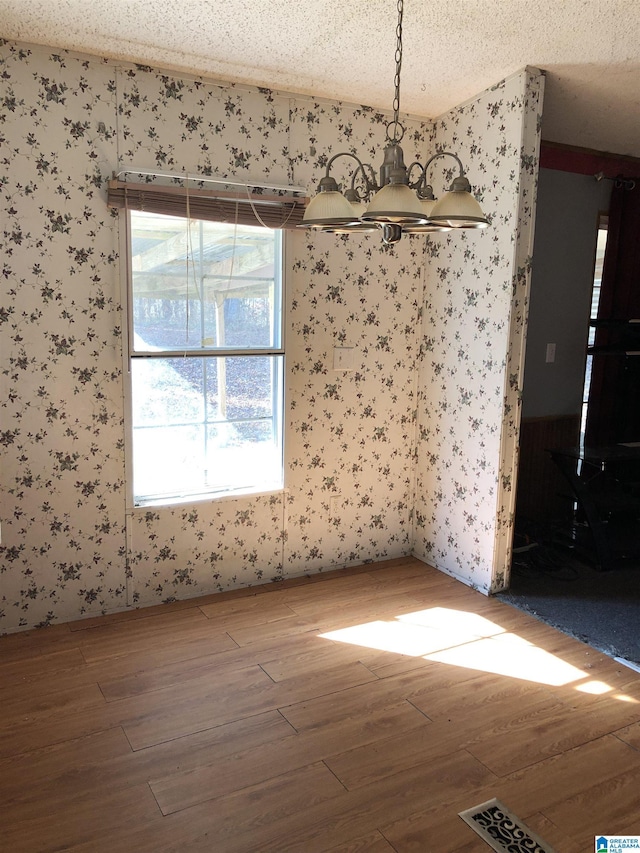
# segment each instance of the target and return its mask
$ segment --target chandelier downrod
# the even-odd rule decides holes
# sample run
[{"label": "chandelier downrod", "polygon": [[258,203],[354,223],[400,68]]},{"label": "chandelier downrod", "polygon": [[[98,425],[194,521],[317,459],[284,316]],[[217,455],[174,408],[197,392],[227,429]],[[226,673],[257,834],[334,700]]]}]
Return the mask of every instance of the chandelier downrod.
[{"label": "chandelier downrod", "polygon": [[[393,109],[394,119],[393,117],[394,133],[393,137],[389,136],[388,125],[387,128],[387,138],[390,143],[398,144],[404,135],[404,128],[400,123],[399,119],[400,101],[400,93],[402,58],[402,46],[403,0],[398,0],[397,6],[398,14],[398,21],[396,29],[396,47],[395,58],[396,68],[394,82],[394,86],[395,90],[394,94]],[[399,127],[403,132],[398,136],[397,131]]]},{"label": "chandelier downrod", "polygon": [[[464,228],[486,228],[489,222],[473,195],[460,158],[452,152],[439,151],[429,157],[424,165],[417,160],[406,169],[401,143],[406,130],[400,121],[400,94],[403,47],[402,43],[404,0],[397,0],[397,12],[393,116],[386,126],[386,142],[378,184],[372,165],[363,162],[352,152],[339,152],[328,160],[324,177],[320,181],[317,194],[308,205],[300,227],[342,234],[381,229],[384,245],[391,245],[399,241],[403,233],[425,233]],[[427,171],[434,161],[445,156],[455,158],[460,174],[454,179],[448,192],[438,202],[434,197],[432,188],[427,179]],[[351,185],[344,195],[330,172],[335,161],[343,156],[356,161],[357,167],[351,177]],[[410,176],[415,169],[419,177],[411,183]]]}]

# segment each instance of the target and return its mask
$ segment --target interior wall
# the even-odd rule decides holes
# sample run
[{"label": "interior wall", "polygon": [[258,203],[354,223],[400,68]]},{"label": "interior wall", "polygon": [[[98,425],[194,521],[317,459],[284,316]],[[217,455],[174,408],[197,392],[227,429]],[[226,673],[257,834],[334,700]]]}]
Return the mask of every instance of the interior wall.
[{"label": "interior wall", "polygon": [[[337,566],[408,554],[417,540],[419,556],[461,576],[482,578],[495,546],[502,471],[499,459],[510,385],[507,372],[521,183],[522,132],[527,98],[523,86],[507,81],[437,124],[409,119],[403,144],[408,161],[428,155],[435,142],[458,149],[493,218],[491,229],[434,238],[404,238],[395,248],[383,248],[378,234],[346,237],[298,232],[287,234],[286,490],[168,507],[134,508],[127,503],[119,229],[118,216],[106,208],[106,182],[114,170],[127,167],[223,174],[233,179],[316,186],[328,156],[342,149],[380,154],[387,116],[377,110],[170,75],[148,67],[120,65],[55,50],[3,42],[0,52],[6,95],[2,108],[5,159],[2,323],[2,544],[0,548],[0,632],[201,594]],[[335,345],[354,347],[356,368],[349,373],[332,371],[332,352]],[[420,412],[420,452],[416,453],[416,411]],[[417,359],[422,359],[419,401]]]},{"label": "interior wall", "polygon": [[[410,554],[415,422],[415,370],[424,240],[405,240],[394,249],[384,248],[378,234],[346,238],[297,232],[287,234],[286,491],[163,507],[134,508],[127,505],[119,229],[118,216],[106,208],[106,182],[115,169],[129,167],[192,172],[315,187],[324,170],[327,152],[380,150],[388,117],[370,109],[173,76],[145,67],[123,66],[49,49],[4,43],[2,53],[7,97],[3,105],[7,183],[3,189],[7,227],[4,236],[2,439],[4,447],[0,597],[0,630],[9,630],[231,588],[333,566]],[[428,149],[431,124],[408,119],[405,149],[411,160]],[[357,369],[348,373],[333,371],[333,346],[354,346]]]},{"label": "interior wall", "polygon": [[[542,168],[539,175],[536,230],[523,391],[523,418],[575,415],[581,415],[586,351],[599,213],[608,211],[612,185],[610,180],[596,181],[593,176]],[[548,343],[555,343],[555,361],[545,361]]]},{"label": "interior wall", "polygon": [[436,121],[436,146],[457,151],[491,224],[488,229],[432,236],[428,251],[419,380],[415,554],[483,592],[495,592],[507,585],[514,512],[522,366],[526,325],[544,78],[538,70],[528,68]]}]

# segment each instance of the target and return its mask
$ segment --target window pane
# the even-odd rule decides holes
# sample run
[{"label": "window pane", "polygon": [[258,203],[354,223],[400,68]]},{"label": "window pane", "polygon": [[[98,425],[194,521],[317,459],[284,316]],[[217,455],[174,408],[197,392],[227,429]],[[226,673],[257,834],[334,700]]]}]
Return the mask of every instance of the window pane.
[{"label": "window pane", "polygon": [[279,356],[256,356],[252,357],[204,357],[132,358],[132,406],[134,473],[134,494],[136,502],[158,498],[200,494],[213,491],[278,488],[282,487],[282,432],[281,427],[283,358]]},{"label": "window pane", "polygon": [[134,359],[132,363],[132,407],[134,428],[164,426],[176,424],[185,424],[202,423],[204,418],[204,366],[200,358],[144,358]]},{"label": "window pane", "polygon": [[[253,356],[207,359],[209,366],[207,372],[207,394],[208,416],[211,420],[221,416],[232,419],[239,419],[272,417],[275,379],[272,375],[274,364],[272,357]],[[219,394],[219,388],[223,389],[222,397]]]},{"label": "window pane", "polygon": [[202,221],[131,211],[131,250],[134,351],[238,348],[243,349],[280,347],[281,312],[280,259],[281,234],[264,228]]}]

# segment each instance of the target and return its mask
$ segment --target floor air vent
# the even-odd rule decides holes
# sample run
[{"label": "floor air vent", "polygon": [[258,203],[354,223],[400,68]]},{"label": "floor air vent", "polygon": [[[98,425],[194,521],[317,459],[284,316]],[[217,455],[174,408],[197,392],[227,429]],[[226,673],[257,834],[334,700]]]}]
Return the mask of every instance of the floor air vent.
[{"label": "floor air vent", "polygon": [[537,834],[528,828],[525,823],[512,813],[496,798],[464,811],[458,814],[491,848],[499,853],[555,853],[554,849],[543,841]]}]

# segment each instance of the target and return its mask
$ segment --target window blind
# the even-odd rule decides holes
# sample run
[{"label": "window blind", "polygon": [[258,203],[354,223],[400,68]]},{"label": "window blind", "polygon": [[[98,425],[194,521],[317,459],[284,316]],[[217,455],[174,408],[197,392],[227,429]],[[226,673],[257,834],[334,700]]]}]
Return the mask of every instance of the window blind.
[{"label": "window blind", "polygon": [[281,195],[265,192],[255,193],[248,189],[244,192],[230,192],[211,188],[172,186],[149,183],[136,183],[112,178],[108,185],[108,206],[120,209],[131,209],[145,212],[207,220],[219,222],[287,229],[294,228],[301,222],[308,200],[307,196]]}]

